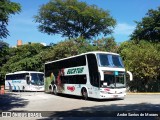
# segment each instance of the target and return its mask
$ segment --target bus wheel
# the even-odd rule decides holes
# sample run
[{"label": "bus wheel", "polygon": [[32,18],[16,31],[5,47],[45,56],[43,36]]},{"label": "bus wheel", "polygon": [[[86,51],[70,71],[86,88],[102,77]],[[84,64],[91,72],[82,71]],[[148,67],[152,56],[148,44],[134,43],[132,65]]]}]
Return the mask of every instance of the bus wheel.
[{"label": "bus wheel", "polygon": [[25,87],[23,85],[22,89],[24,93],[25,91]]},{"label": "bus wheel", "polygon": [[53,90],[53,94],[56,95],[57,95],[57,90],[55,86],[54,86]]},{"label": "bus wheel", "polygon": [[51,84],[49,87],[49,93],[52,94],[53,92]]},{"label": "bus wheel", "polygon": [[86,88],[83,88],[82,91],[82,96],[84,100],[87,100],[88,98],[88,94]]}]

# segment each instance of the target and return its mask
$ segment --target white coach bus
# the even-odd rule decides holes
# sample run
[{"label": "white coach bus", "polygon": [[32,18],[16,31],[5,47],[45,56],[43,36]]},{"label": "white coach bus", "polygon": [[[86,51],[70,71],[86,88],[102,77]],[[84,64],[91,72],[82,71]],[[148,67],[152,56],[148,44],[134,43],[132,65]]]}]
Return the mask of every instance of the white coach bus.
[{"label": "white coach bus", "polygon": [[[96,51],[94,52],[90,52],[58,60],[45,63],[45,92],[53,92],[54,94],[61,93],[73,95],[81,96],[85,99],[89,98],[88,97],[92,98],[103,99],[110,99],[117,98],[124,99],[124,98],[126,94],[126,76],[127,72],[126,72],[120,56],[119,54],[108,52],[100,52]],[[132,73],[128,72],[130,76],[130,81],[132,78]]]},{"label": "white coach bus", "polygon": [[5,81],[5,88],[6,90],[17,91],[44,91],[44,74],[43,72],[29,71],[17,71],[19,72],[10,73],[6,74]]}]

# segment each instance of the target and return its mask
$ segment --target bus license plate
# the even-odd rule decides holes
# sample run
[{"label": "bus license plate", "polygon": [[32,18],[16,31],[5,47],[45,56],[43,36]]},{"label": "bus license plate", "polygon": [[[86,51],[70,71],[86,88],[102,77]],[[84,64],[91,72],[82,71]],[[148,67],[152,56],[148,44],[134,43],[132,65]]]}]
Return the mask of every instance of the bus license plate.
[{"label": "bus license plate", "polygon": [[38,88],[38,90],[42,88],[40,87],[36,87],[37,90]]},{"label": "bus license plate", "polygon": [[113,95],[114,98],[117,98],[119,96],[117,95]]}]

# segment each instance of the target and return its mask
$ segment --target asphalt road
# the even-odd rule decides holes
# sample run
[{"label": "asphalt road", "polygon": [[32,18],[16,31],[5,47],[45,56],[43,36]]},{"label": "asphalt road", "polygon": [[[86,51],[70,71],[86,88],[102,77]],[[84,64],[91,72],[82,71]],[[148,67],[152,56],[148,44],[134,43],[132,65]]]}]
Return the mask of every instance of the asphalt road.
[{"label": "asphalt road", "polygon": [[[147,118],[148,120],[153,119],[160,120],[160,94],[128,94],[124,100],[100,100],[90,99],[86,101],[81,99],[81,97],[70,96],[62,95],[57,96],[40,92],[23,92],[21,93],[16,92],[12,93],[8,93],[4,95],[0,95],[0,111],[2,112],[6,112],[10,111],[19,112],[22,114],[22,112],[36,112],[41,113],[36,115],[40,115],[46,119],[65,119],[63,118],[72,119],[69,117],[73,117],[79,119],[83,119],[87,117],[87,120],[91,120],[91,118],[95,119],[95,118],[99,117],[106,119],[107,116],[111,119],[115,118],[116,119],[122,118],[125,119],[131,118],[144,119],[141,115],[143,116],[144,115],[146,120]],[[38,117],[39,118],[32,118],[35,119],[42,119]],[[116,117],[116,116],[120,116],[121,117]]]}]

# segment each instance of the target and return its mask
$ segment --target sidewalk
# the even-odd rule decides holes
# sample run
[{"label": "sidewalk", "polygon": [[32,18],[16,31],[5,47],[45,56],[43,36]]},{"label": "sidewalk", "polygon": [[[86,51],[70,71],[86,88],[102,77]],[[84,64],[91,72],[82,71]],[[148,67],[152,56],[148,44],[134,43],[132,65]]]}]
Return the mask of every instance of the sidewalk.
[{"label": "sidewalk", "polygon": [[150,95],[153,94],[156,95],[154,94],[160,95],[160,92],[136,92],[138,93],[134,92],[127,92],[128,95],[142,95],[147,94],[145,95],[150,94]]}]

